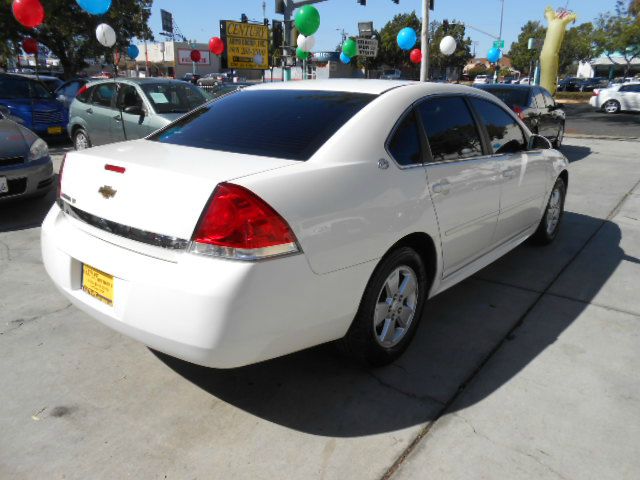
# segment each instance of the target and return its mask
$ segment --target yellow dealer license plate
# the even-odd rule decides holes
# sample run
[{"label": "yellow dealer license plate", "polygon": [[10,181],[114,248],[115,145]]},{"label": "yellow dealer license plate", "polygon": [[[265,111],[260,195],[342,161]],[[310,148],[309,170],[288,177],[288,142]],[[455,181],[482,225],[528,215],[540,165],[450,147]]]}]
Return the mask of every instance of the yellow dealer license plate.
[{"label": "yellow dealer license plate", "polygon": [[113,299],[114,283],[113,276],[96,269],[83,263],[82,290],[102,302],[110,306],[113,306]]},{"label": "yellow dealer license plate", "polygon": [[48,127],[47,129],[47,133],[53,135],[57,135],[62,134],[63,130],[61,126],[57,126],[55,127]]}]

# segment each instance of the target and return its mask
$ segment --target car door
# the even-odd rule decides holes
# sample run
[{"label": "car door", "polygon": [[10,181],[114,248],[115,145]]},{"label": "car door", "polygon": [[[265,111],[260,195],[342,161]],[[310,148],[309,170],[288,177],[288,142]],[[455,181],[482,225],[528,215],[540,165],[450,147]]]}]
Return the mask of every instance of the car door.
[{"label": "car door", "polygon": [[111,130],[111,124],[113,117],[119,113],[115,107],[115,98],[116,86],[115,82],[105,82],[95,86],[93,90],[90,104],[86,106],[84,115],[92,145],[95,146],[113,142]]},{"label": "car door", "polygon": [[440,96],[424,99],[416,108],[426,134],[429,157],[425,165],[428,184],[438,221],[443,257],[443,278],[453,274],[485,253],[489,248],[497,221],[499,210],[500,183],[495,159],[489,154],[464,96]]},{"label": "car door", "polygon": [[149,124],[150,122],[149,110],[146,106],[140,94],[135,86],[127,83],[120,83],[116,103],[117,107],[117,114],[113,118],[111,126],[112,130],[111,134],[114,141],[122,141],[143,138],[154,130]]},{"label": "car door", "polygon": [[545,102],[545,111],[544,116],[545,116],[549,134],[544,137],[555,139],[558,135],[561,125],[564,119],[561,111],[556,104],[555,100],[547,90],[543,88],[540,88]]},{"label": "car door", "polygon": [[625,96],[628,100],[629,109],[632,110],[636,110],[636,111],[640,110],[640,84],[634,84],[625,86],[626,92]]},{"label": "car door", "polygon": [[551,134],[550,122],[548,116],[548,111],[542,90],[539,87],[535,86],[532,93],[536,107],[535,110],[535,117],[537,120],[537,129],[532,132],[547,137]]},{"label": "car door", "polygon": [[494,245],[502,244],[522,234],[533,225],[539,222],[547,185],[547,162],[542,151],[527,151],[527,139],[521,126],[512,114],[495,103],[485,99],[473,98],[471,103],[489,139],[500,177],[500,211],[497,226],[493,240]]}]

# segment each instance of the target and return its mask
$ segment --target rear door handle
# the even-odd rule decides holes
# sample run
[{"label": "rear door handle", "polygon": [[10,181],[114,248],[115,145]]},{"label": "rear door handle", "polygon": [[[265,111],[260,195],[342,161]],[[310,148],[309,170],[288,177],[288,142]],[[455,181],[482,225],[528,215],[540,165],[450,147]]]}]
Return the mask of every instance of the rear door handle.
[{"label": "rear door handle", "polygon": [[446,179],[432,185],[432,191],[437,194],[441,193],[445,195],[449,193],[450,189],[449,188],[450,184]]},{"label": "rear door handle", "polygon": [[509,179],[515,177],[516,173],[516,171],[514,168],[510,167],[511,168],[506,168],[506,169],[502,171],[502,176]]},{"label": "rear door handle", "polygon": [[121,121],[122,119],[120,115],[117,115],[112,118],[117,121]]},{"label": "rear door handle", "polygon": [[89,108],[84,111],[87,113],[92,114],[93,112],[92,108]]}]

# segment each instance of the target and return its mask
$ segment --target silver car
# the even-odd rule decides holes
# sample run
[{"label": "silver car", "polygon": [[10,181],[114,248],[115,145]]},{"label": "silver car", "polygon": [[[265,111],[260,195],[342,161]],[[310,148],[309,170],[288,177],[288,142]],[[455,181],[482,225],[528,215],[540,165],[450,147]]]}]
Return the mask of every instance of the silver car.
[{"label": "silver car", "polygon": [[156,130],[165,126],[185,113],[203,104],[209,99],[209,95],[194,85],[180,81],[160,78],[145,78],[143,79],[113,79],[89,83],[79,90],[70,107],[69,116],[68,132],[76,150],[80,150],[95,146],[115,142],[143,138]]},{"label": "silver car", "polygon": [[47,194],[53,185],[53,167],[47,144],[30,130],[13,121],[7,107],[0,105],[0,204],[5,200],[22,197],[43,196]]}]

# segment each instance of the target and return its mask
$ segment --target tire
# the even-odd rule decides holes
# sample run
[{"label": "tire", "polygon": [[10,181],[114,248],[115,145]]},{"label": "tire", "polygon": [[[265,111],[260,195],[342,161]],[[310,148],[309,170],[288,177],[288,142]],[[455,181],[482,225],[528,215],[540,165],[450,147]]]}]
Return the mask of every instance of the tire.
[{"label": "tire", "polygon": [[91,147],[91,141],[86,131],[82,128],[78,128],[75,132],[73,136],[73,141],[74,149],[78,151],[86,149]]},{"label": "tire", "polygon": [[616,100],[607,100],[602,106],[602,110],[607,113],[613,114],[617,114],[621,111],[621,107],[620,103]]},{"label": "tire", "polygon": [[566,184],[562,178],[558,178],[555,183],[553,188],[543,215],[539,225],[536,231],[531,238],[532,242],[539,245],[548,245],[557,237],[564,211],[564,206],[566,195]]},{"label": "tire", "polygon": [[[367,285],[357,314],[346,336],[338,342],[340,349],[362,363],[371,366],[381,366],[389,364],[399,357],[407,348],[416,330],[423,311],[430,284],[422,257],[410,247],[400,247],[384,258],[374,271]],[[394,283],[398,287],[393,291]],[[415,289],[410,288],[413,282]]]},{"label": "tire", "polygon": [[555,139],[552,143],[554,149],[560,149],[560,146],[561,148],[564,137],[565,129],[565,125],[566,124],[562,123],[558,131],[557,135]]}]

